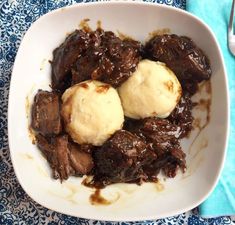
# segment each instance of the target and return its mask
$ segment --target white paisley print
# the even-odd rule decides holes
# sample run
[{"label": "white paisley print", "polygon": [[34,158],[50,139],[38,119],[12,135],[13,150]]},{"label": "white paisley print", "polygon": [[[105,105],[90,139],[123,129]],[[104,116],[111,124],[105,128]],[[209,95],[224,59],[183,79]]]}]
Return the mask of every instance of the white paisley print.
[{"label": "white paisley print", "polygon": [[[58,225],[72,225],[76,224],[81,225],[109,225],[117,224],[122,225],[129,225],[134,224],[139,225],[143,224],[150,225],[171,225],[196,224],[200,225],[205,224],[217,224],[221,225],[228,224],[235,224],[235,218],[229,217],[221,217],[209,219],[204,219],[197,215],[197,209],[175,216],[154,221],[136,222],[125,222],[115,223],[99,221],[95,221],[72,217],[49,210],[41,206],[35,202],[23,191],[16,178],[11,162],[9,154],[7,131],[7,108],[9,85],[13,63],[21,40],[24,34],[32,23],[41,16],[51,10],[76,3],[83,2],[87,2],[90,0],[0,0],[0,225],[24,225],[39,224]],[[154,2],[169,5],[180,8],[185,9],[186,5],[186,0],[143,0],[147,2]]]}]

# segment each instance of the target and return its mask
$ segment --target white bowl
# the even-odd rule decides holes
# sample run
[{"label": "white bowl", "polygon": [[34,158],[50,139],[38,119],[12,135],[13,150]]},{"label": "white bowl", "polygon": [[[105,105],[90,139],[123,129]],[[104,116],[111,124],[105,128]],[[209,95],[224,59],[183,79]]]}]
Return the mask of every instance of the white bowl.
[{"label": "white bowl", "polygon": [[[229,113],[228,92],[225,68],[219,47],[214,35],[208,26],[192,15],[182,10],[162,5],[132,2],[109,2],[105,3],[93,3],[79,4],[53,11],[43,16],[32,25],[25,35],[20,47],[16,58],[11,81],[9,101],[9,142],[12,161],[19,182],[30,197],[43,206],[56,211],[74,216],[92,219],[116,221],[128,221],[156,219],[181,213],[191,209],[204,201],[216,185],[224,160],[227,140]],[[30,105],[37,89],[49,89],[50,77],[50,65],[47,60],[52,58],[52,52],[65,38],[66,34],[78,28],[80,21],[85,18],[89,18],[91,27],[95,29],[97,20],[102,20],[102,26],[105,30],[120,31],[138,40],[144,41],[150,32],[158,29],[169,28],[172,33],[191,37],[199,47],[203,49],[210,59],[213,72],[211,80],[212,88],[212,97],[210,122],[194,141],[198,131],[192,132],[190,138],[183,141],[182,144],[187,156],[188,169],[185,175],[180,173],[173,179],[161,180],[159,185],[150,183],[139,186],[132,184],[119,184],[111,185],[102,190],[102,195],[112,203],[108,205],[91,205],[89,198],[94,190],[81,185],[81,178],[72,177],[61,184],[58,180],[53,180],[50,175],[50,168],[38,149],[32,142],[28,130]],[[194,110],[194,114],[199,117],[205,116],[205,112]],[[199,93],[199,98],[206,98],[206,93]]]}]

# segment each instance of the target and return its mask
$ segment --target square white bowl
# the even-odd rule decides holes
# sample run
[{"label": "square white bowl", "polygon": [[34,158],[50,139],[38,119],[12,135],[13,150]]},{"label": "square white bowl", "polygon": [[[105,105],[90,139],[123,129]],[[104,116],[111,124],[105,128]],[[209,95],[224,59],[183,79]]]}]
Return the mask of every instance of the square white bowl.
[{"label": "square white bowl", "polygon": [[[191,209],[201,203],[210,193],[216,185],[224,161],[228,130],[229,114],[228,92],[225,67],[218,44],[209,27],[192,15],[182,10],[158,4],[130,2],[108,2],[104,3],[93,3],[79,4],[53,11],[43,16],[32,25],[25,35],[20,46],[15,62],[10,87],[8,120],[9,142],[12,161],[19,182],[29,196],[40,204],[50,209],[73,216],[99,220],[120,221],[131,221],[156,219],[181,213]],[[211,80],[212,94],[210,122],[193,143],[193,148],[191,144],[198,132],[194,131],[188,140],[183,140],[182,144],[187,156],[188,171],[183,176],[180,172],[175,179],[168,179],[160,184],[147,183],[140,186],[133,184],[117,184],[111,185],[102,190],[102,195],[113,203],[106,205],[92,205],[88,199],[94,190],[81,185],[81,178],[72,177],[62,183],[51,178],[48,164],[35,145],[33,145],[28,131],[30,112],[30,106],[34,95],[39,88],[49,90],[50,76],[51,69],[48,60],[52,59],[52,50],[62,43],[68,33],[74,31],[82,20],[89,17],[91,27],[94,29],[98,20],[102,21],[102,28],[106,30],[119,31],[136,39],[144,42],[150,32],[160,29],[169,28],[172,33],[191,37],[199,47],[203,49],[210,59],[213,73]],[[201,94],[200,98],[207,97]]]}]

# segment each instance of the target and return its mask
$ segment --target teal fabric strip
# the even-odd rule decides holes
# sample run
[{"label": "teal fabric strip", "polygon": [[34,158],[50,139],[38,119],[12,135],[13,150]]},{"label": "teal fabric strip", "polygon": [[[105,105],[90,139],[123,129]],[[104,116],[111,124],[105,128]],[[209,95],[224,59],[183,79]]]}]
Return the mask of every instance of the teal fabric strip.
[{"label": "teal fabric strip", "polygon": [[198,0],[187,0],[187,10],[193,14],[200,18],[211,27],[216,36],[222,50],[227,70],[228,79],[229,83],[230,105],[231,114],[230,121],[230,131],[229,142],[227,151],[227,155],[224,168],[218,184],[213,192],[205,202],[199,206],[199,211],[201,216],[210,217],[225,215],[235,215],[235,58],[229,51],[227,44],[227,30],[230,13],[231,8],[232,0],[223,0],[219,1],[211,0],[204,1]]}]

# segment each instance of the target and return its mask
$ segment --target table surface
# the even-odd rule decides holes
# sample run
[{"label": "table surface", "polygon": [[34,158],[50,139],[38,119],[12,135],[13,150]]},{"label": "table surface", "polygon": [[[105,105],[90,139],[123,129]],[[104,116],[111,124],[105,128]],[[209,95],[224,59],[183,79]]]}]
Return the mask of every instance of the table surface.
[{"label": "table surface", "polygon": [[[9,153],[7,131],[7,110],[9,86],[12,68],[16,54],[22,38],[24,34],[32,23],[42,15],[54,9],[73,4],[77,2],[89,2],[89,0],[5,0],[1,0],[0,7],[0,172],[0,224],[48,224],[52,225],[59,224],[81,224],[85,225],[92,224],[163,224],[218,224],[235,224],[235,217],[228,217],[228,216],[206,219],[199,216],[196,209],[176,216],[154,221],[119,223],[107,223],[100,221],[94,221],[72,217],[52,211],[41,206],[34,201],[23,191],[16,178],[14,172],[11,162]],[[163,3],[184,9],[186,5],[186,0],[149,0],[152,2]]]}]

